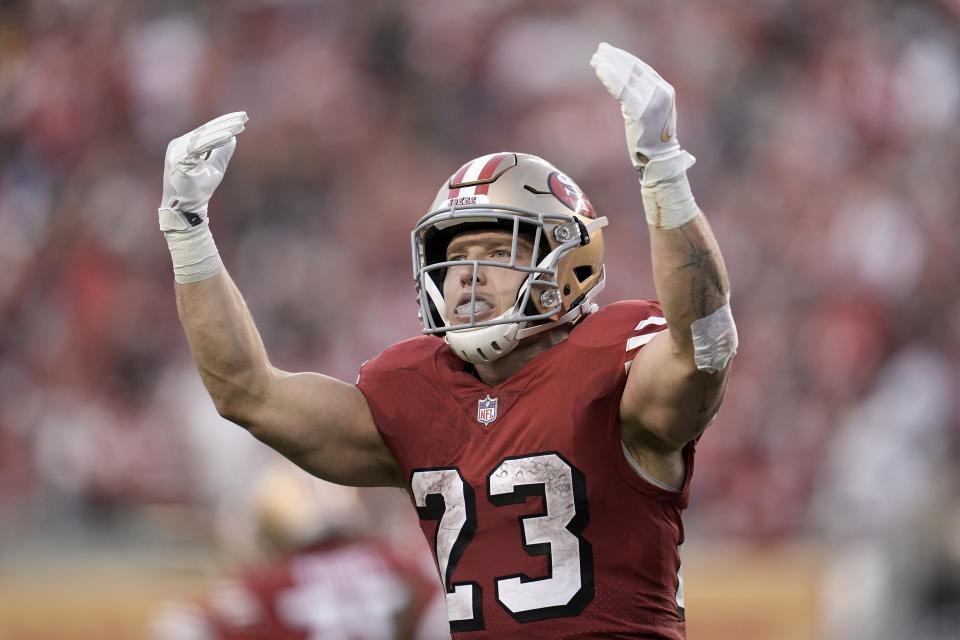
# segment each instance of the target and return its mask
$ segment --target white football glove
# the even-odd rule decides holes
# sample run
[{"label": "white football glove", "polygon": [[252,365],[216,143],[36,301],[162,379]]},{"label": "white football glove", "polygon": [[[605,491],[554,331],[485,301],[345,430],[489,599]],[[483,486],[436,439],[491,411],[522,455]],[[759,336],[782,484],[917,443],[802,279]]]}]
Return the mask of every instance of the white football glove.
[{"label": "white football glove", "polygon": [[698,211],[686,180],[686,170],[695,163],[695,158],[681,148],[677,139],[676,90],[651,67],[632,54],[605,43],[601,43],[589,62],[610,94],[620,102],[624,119],[628,151],[632,163],[640,173],[645,209],[649,223],[659,229],[669,229],[681,226],[697,215]]},{"label": "white football glove", "polygon": [[674,88],[661,77],[654,69],[632,54],[602,42],[590,60],[590,64],[605,87],[621,104],[621,110],[625,121],[628,147],[634,167],[642,168],[649,160],[666,158],[678,155],[681,151],[676,134],[676,100]]},{"label": "white football glove", "polygon": [[162,201],[158,210],[161,231],[187,231],[197,228],[207,221],[207,213],[209,200],[222,180],[227,166],[236,146],[236,135],[244,130],[244,124],[248,119],[246,112],[240,111],[221,116],[170,142],[167,148],[164,168]]},{"label": "white football glove", "polygon": [[176,282],[182,284],[193,283],[213,277],[222,269],[222,263],[210,230],[207,214],[209,201],[224,176],[227,166],[236,146],[236,135],[243,131],[248,118],[245,112],[241,111],[221,116],[170,142],[167,148],[164,167],[162,200],[158,210],[160,228],[164,233],[171,254]]}]

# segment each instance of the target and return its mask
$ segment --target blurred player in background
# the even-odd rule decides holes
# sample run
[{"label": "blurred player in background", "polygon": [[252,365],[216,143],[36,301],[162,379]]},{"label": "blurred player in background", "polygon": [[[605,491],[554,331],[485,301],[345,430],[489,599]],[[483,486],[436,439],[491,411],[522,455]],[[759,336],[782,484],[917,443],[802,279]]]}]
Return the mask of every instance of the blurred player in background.
[{"label": "blurred player in background", "polygon": [[218,579],[207,594],[193,602],[169,602],[160,607],[150,624],[151,640],[299,640],[383,640],[392,639],[431,640],[449,637],[443,596],[434,570],[388,540],[364,535],[367,525],[354,488],[338,486],[309,477],[290,464],[266,469],[254,485],[251,509],[260,556],[245,569]]},{"label": "blurred player in background", "polygon": [[685,622],[679,548],[684,538],[681,514],[689,498],[695,443],[718,412],[737,342],[725,266],[710,227],[694,201],[685,173],[695,159],[677,143],[675,90],[651,68],[627,52],[602,43],[590,61],[603,85],[617,99],[625,120],[629,158],[639,172],[659,301],[623,301],[599,310],[595,300],[605,281],[602,229],[606,224],[574,181],[543,159],[520,153],[496,153],[467,162],[443,184],[428,214],[414,228],[412,250],[424,335],[395,345],[362,367],[356,386],[320,374],[283,372],[272,366],[241,295],[223,267],[208,225],[207,208],[248,118],[244,112],[227,114],[169,143],[159,221],[173,257],[179,313],[199,370],[219,412],[315,475],[338,484],[407,487],[444,583],[450,627],[458,637],[611,637],[684,638]]}]

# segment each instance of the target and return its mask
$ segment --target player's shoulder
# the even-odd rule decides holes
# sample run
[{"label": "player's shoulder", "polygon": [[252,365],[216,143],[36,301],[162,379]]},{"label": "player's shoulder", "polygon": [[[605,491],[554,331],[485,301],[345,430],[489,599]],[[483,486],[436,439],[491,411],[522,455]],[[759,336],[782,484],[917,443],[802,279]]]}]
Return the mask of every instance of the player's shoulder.
[{"label": "player's shoulder", "polygon": [[666,327],[666,322],[658,302],[651,300],[625,300],[610,304],[584,319],[570,334],[570,340],[576,344],[592,347],[620,343],[638,335],[654,334]]},{"label": "player's shoulder", "polygon": [[434,336],[422,335],[404,340],[389,347],[375,357],[362,364],[362,370],[368,374],[374,374],[406,369],[420,369],[435,360],[438,350],[444,348],[445,344],[443,340]]},{"label": "player's shoulder", "polygon": [[633,321],[643,320],[650,317],[664,317],[659,303],[655,300],[621,300],[608,305],[586,318],[595,322],[604,322],[612,326],[620,324],[628,324]]}]

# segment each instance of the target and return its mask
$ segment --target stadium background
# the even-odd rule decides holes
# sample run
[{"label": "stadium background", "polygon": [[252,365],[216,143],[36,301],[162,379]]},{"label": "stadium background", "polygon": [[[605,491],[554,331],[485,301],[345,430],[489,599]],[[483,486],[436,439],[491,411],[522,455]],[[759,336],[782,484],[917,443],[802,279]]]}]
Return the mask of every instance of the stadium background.
[{"label": "stadium background", "polygon": [[[245,109],[251,120],[211,208],[212,227],[225,262],[244,292],[275,365],[353,379],[361,362],[417,330],[408,234],[445,177],[470,157],[512,149],[545,156],[574,177],[611,223],[607,236],[609,283],[601,301],[654,296],[638,186],[625,152],[620,114],[586,63],[599,40],[609,41],[644,58],[678,88],[680,141],[699,158],[690,175],[695,195],[715,228],[729,267],[741,343],[724,409],[701,441],[683,554],[690,639],[952,639],[960,625],[960,371],[960,179],[960,4],[954,0],[705,0],[688,2],[406,1],[122,2],[118,0],[0,1],[0,638],[140,638],[151,607],[166,596],[193,592],[240,551],[250,531],[242,507],[253,469],[268,457],[261,446],[217,416],[201,385],[177,321],[169,260],[155,217],[166,141],[223,112]],[[370,490],[363,500],[381,514],[379,530],[405,537],[412,524],[398,491]]]}]

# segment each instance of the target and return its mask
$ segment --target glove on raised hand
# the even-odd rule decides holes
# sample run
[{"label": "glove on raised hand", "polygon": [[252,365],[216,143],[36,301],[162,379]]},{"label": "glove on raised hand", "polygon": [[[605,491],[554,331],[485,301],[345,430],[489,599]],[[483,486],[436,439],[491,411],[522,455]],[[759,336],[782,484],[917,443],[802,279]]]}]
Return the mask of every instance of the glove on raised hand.
[{"label": "glove on raised hand", "polygon": [[677,139],[676,91],[654,69],[632,54],[602,42],[589,62],[610,94],[619,101],[624,119],[628,150],[631,161],[640,173],[648,222],[658,228],[665,229],[679,227],[699,213],[685,178],[685,171],[694,164],[695,158],[681,148]]},{"label": "glove on raised hand", "polygon": [[221,116],[170,142],[167,148],[165,160],[162,201],[159,208],[160,226],[163,231],[188,231],[200,225],[206,220],[209,200],[222,180],[228,163],[236,146],[236,135],[244,130],[248,118],[245,112],[241,111]]},{"label": "glove on raised hand", "polygon": [[164,232],[172,256],[176,281],[180,284],[199,281],[216,275],[222,264],[208,227],[209,221],[207,215],[209,200],[222,180],[236,145],[236,135],[243,131],[248,118],[245,112],[241,111],[221,116],[170,142],[167,148],[164,168],[162,201],[158,209],[160,229]]}]

